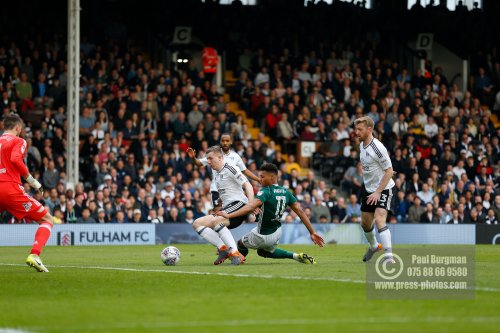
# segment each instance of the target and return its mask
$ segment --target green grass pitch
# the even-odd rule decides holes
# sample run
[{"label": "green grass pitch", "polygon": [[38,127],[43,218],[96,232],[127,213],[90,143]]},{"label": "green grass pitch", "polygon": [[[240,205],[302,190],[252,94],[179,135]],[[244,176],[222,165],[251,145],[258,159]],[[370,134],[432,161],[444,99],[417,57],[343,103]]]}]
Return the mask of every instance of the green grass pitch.
[{"label": "green grass pitch", "polygon": [[177,245],[182,254],[181,261],[177,266],[169,267],[162,264],[159,257],[162,246],[100,247],[46,247],[43,258],[51,272],[47,274],[38,273],[23,264],[29,250],[25,247],[0,247],[0,333],[14,328],[18,332],[271,332],[448,332],[499,332],[500,322],[500,248],[493,246],[476,246],[476,294],[474,300],[367,300],[364,282],[365,268],[361,260],[366,247],[328,245],[322,249],[310,246],[283,246],[284,249],[298,251],[303,250],[317,258],[318,265],[305,265],[289,260],[262,259],[251,250],[246,265],[232,266],[228,263],[214,267],[215,249],[207,245]]}]

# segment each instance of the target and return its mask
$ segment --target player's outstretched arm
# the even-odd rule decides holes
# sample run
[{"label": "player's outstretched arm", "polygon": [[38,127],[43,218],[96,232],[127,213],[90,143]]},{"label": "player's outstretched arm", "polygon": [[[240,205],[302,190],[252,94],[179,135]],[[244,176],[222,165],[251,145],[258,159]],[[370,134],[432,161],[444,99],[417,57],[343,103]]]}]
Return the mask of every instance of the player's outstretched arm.
[{"label": "player's outstretched arm", "polygon": [[196,157],[196,151],[190,147],[186,150],[187,155],[193,160],[196,166],[201,167],[202,165],[202,164]]},{"label": "player's outstretched arm", "polygon": [[249,181],[246,181],[243,185],[245,192],[246,195],[250,203],[254,198],[254,194],[253,187]]},{"label": "player's outstretched arm", "polygon": [[324,239],[318,234],[316,232],[309,219],[301,208],[300,203],[296,202],[295,203],[291,205],[291,209],[298,215],[302,222],[308,230],[310,233],[311,240],[316,244],[321,247],[325,246],[324,245]]},{"label": "player's outstretched arm", "polygon": [[257,176],[252,172],[249,169],[245,169],[242,173],[247,177],[259,183],[260,183],[260,178]]},{"label": "player's outstretched arm", "polygon": [[229,214],[223,211],[219,211],[215,213],[217,214],[215,215],[222,216],[227,219],[233,218],[250,214],[251,213],[256,209],[260,207],[263,203],[258,199],[254,199],[240,209],[234,212]]}]

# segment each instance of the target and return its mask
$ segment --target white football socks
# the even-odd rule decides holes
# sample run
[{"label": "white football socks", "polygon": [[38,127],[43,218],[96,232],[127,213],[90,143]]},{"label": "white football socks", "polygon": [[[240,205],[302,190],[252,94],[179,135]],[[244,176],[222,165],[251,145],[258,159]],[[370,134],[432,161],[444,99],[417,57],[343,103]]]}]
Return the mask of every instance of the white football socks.
[{"label": "white football socks", "polygon": [[224,245],[224,242],[214,230],[208,227],[204,226],[201,226],[196,229],[197,233],[206,240],[210,243],[218,248],[219,248]]},{"label": "white football socks", "polygon": [[378,245],[378,243],[375,235],[374,226],[371,227],[373,228],[369,231],[368,232],[364,231],[365,238],[366,238],[372,250],[373,250],[377,249]]},{"label": "white football socks", "polygon": [[392,252],[392,248],[391,233],[388,227],[389,226],[385,226],[380,229],[378,229],[378,232],[380,237],[384,252],[387,253],[391,254]]},{"label": "white football socks", "polygon": [[237,246],[235,241],[231,233],[228,228],[223,224],[225,223],[221,223],[215,227],[215,232],[217,232],[219,236],[222,240],[229,248],[229,252],[232,253],[236,251],[237,251]]}]

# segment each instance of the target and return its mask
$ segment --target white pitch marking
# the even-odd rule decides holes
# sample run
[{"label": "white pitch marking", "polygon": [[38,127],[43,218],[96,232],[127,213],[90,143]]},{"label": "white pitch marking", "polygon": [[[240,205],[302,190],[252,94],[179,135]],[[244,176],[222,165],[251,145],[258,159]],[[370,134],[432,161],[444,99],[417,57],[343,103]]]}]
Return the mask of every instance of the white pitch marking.
[{"label": "white pitch marking", "polygon": [[[213,272],[185,271],[154,269],[144,269],[124,268],[114,267],[92,266],[61,265],[60,265],[46,265],[47,267],[54,268],[69,268],[84,269],[107,270],[123,271],[142,272],[147,272],[170,273],[175,274],[198,275],[209,275],[220,276],[239,277],[250,278],[273,279],[300,280],[323,281],[343,282],[360,284],[366,282],[363,280],[343,279],[330,277],[315,277],[293,276],[284,276],[265,274],[243,274],[235,273]],[[21,264],[12,264],[0,263],[0,266],[25,266]]]},{"label": "white pitch marking", "polygon": [[[233,277],[254,278],[267,279],[276,279],[295,280],[318,281],[325,281],[349,283],[360,284],[368,283],[364,280],[359,280],[343,278],[327,277],[315,277],[293,276],[283,276],[267,274],[241,274],[235,273],[213,272],[185,271],[153,269],[142,269],[126,268],[114,267],[92,266],[61,265],[45,265],[49,268],[67,268],[84,269],[107,270],[121,271],[142,272],[173,273],[171,274],[200,275],[226,276]],[[500,288],[480,287],[476,287],[473,289],[477,291],[494,292],[500,292]],[[0,263],[0,266],[26,266],[21,264],[16,264]]]},{"label": "white pitch marking", "polygon": [[23,329],[5,328],[0,328],[0,333],[32,333],[32,331],[23,330]]}]

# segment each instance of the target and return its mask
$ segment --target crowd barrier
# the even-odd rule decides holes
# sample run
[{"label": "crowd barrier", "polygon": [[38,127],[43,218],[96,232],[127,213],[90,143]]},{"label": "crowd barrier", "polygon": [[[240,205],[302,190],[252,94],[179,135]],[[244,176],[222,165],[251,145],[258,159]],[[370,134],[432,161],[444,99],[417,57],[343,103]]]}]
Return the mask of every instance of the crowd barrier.
[{"label": "crowd barrier", "polygon": [[[197,244],[206,242],[187,223],[163,224],[120,224],[67,224],[54,226],[48,245],[141,245],[164,244]],[[500,244],[500,225],[462,225],[418,224],[389,224],[394,244]],[[366,244],[360,224],[316,224],[315,229],[324,236],[326,242],[330,244]],[[27,246],[32,244],[37,225],[22,225],[0,224],[0,246]],[[281,240],[281,244],[311,244],[308,231],[302,224],[287,224],[282,227],[283,231]],[[238,228],[231,230],[236,240],[240,238],[256,226],[252,224],[244,224]]]},{"label": "crowd barrier", "polygon": [[[150,245],[155,244],[156,226],[152,224],[64,224],[60,225],[54,225],[51,236],[48,241],[47,245],[128,245]],[[0,246],[27,246],[32,244],[37,225],[27,224],[20,225],[12,224],[0,225]]]}]

